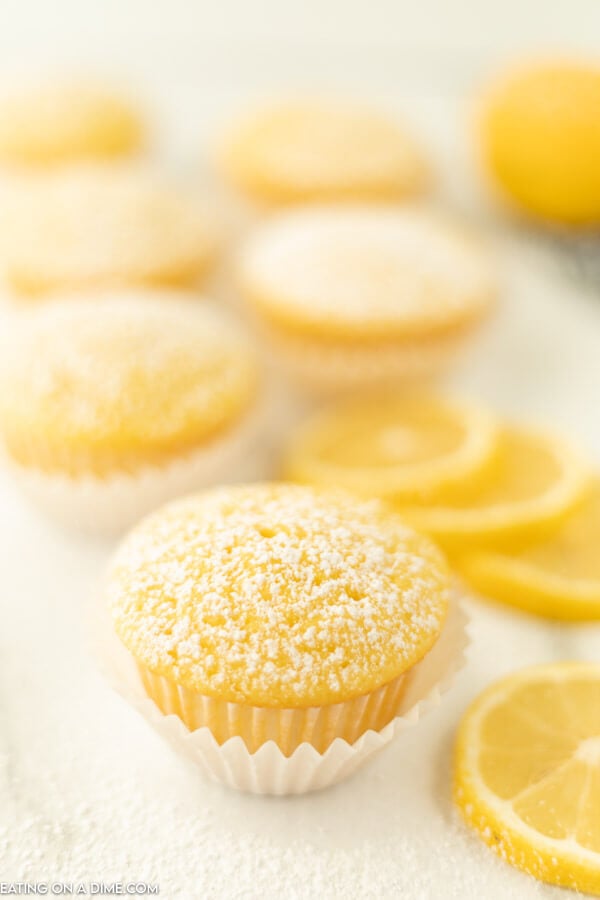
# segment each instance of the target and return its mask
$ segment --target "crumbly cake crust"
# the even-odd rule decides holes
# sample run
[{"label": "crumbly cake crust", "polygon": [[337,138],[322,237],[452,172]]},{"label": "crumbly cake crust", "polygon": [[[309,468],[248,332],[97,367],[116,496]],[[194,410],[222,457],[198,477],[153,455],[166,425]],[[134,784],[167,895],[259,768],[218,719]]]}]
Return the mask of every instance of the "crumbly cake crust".
[{"label": "crumbly cake crust", "polygon": [[286,484],[272,484],[219,489],[176,502],[142,522],[123,543],[112,566],[107,593],[116,631],[136,659],[151,671],[204,694],[232,702],[281,707],[301,707],[334,703],[367,693],[391,681],[419,661],[437,639],[445,618],[449,593],[449,575],[439,552],[427,539],[407,529],[399,518],[377,502],[361,502],[350,496]]}]

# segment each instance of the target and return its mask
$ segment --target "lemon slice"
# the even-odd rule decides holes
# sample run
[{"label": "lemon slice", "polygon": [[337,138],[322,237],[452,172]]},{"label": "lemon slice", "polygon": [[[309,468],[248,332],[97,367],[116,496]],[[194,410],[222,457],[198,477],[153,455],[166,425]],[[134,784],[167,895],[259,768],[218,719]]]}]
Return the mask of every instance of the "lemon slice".
[{"label": "lemon slice", "polygon": [[467,711],[459,730],[456,748],[454,798],[464,818],[504,860],[541,880],[600,896],[600,665],[588,663],[563,663],[528,668],[501,680],[484,692]]},{"label": "lemon slice", "polygon": [[337,485],[367,496],[419,501],[482,470],[493,456],[497,438],[497,428],[494,418],[483,410],[426,395],[410,395],[372,401],[365,399],[346,404],[311,421],[295,437],[284,464],[285,476],[291,480],[322,485]]},{"label": "lemon slice", "polygon": [[556,437],[524,429],[507,427],[501,433],[494,465],[484,479],[475,479],[447,489],[433,506],[403,506],[404,517],[416,528],[429,533],[451,550],[464,550],[473,544],[512,545],[531,538],[557,525],[571,510],[584,492],[587,485],[587,470],[576,454]]},{"label": "lemon slice", "polygon": [[481,594],[533,613],[558,619],[571,620],[600,618],[600,558],[598,540],[600,529],[600,480],[597,480],[586,498],[554,533],[512,554],[484,550],[458,558],[455,562],[462,575]]}]

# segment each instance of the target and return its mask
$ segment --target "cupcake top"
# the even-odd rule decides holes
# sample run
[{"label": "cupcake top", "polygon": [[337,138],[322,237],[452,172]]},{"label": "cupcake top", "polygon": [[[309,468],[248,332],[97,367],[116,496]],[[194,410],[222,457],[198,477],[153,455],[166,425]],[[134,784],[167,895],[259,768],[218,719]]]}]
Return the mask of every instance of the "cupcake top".
[{"label": "cupcake top", "polygon": [[171,456],[192,450],[233,424],[249,406],[257,390],[257,371],[254,357],[244,339],[214,311],[173,294],[147,292],[73,299],[45,305],[23,315],[6,343],[0,364],[0,432],[9,455],[22,465],[75,475],[92,472],[96,474],[168,460]]},{"label": "cupcake top", "polygon": [[117,635],[134,656],[150,670],[198,692],[224,700],[268,707],[302,707],[334,703],[370,692],[397,677],[421,659],[437,639],[446,616],[450,577],[439,553],[430,541],[406,528],[400,519],[376,501],[364,503],[350,496],[281,483],[218,489],[171,504],[142,522],[123,542],[112,567],[108,587],[109,602]]},{"label": "cupcake top", "polygon": [[55,174],[33,178],[12,193],[2,224],[2,239],[8,280],[18,293],[33,294],[57,290],[112,286],[120,284],[182,285],[191,284],[207,267],[215,250],[215,234],[207,219],[190,198],[147,171],[129,167],[84,166]]},{"label": "cupcake top", "polygon": [[275,324],[312,335],[361,339],[429,335],[453,329],[478,317],[487,309],[496,289],[490,261],[474,238],[436,214],[415,208],[401,210],[382,207],[313,207],[282,215],[271,221],[249,240],[242,254],[240,269],[241,286],[249,301]]},{"label": "cupcake top", "polygon": [[143,136],[143,128],[137,114],[127,101],[101,86],[86,82],[57,82],[49,84],[25,87],[0,98],[0,160],[11,165],[36,166],[42,167],[95,158],[110,158],[134,152],[140,147]]},{"label": "cupcake top", "polygon": [[271,106],[249,116],[231,131],[222,148],[221,163],[231,179],[244,190],[261,200],[284,203],[311,200],[393,200],[422,190],[428,179],[427,167],[415,142],[397,123],[374,111],[359,105],[333,101],[305,100]]}]

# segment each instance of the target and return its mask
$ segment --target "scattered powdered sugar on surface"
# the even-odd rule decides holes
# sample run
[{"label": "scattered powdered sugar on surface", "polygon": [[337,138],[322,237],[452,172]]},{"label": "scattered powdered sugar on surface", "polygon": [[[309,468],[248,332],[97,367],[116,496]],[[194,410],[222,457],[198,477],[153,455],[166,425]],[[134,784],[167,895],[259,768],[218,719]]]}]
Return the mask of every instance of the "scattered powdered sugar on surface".
[{"label": "scattered powdered sugar on surface", "polygon": [[[520,632],[502,614],[479,607],[471,611],[479,621],[471,666],[437,712],[407,732],[354,777],[335,788],[304,797],[280,799],[243,795],[206,781],[192,765],[175,755],[95,672],[86,641],[82,602],[105,562],[105,551],[57,532],[12,504],[8,488],[0,482],[14,539],[36,542],[36,566],[23,567],[16,555],[5,566],[4,620],[12,641],[0,635],[0,702],[4,724],[0,734],[0,838],[1,880],[91,882],[144,881],[160,885],[160,897],[169,900],[302,900],[317,897],[327,900],[386,900],[404,896],[413,900],[474,900],[484,893],[487,900],[563,897],[510,868],[472,836],[452,812],[449,794],[451,739],[456,720],[497,647],[512,647],[517,660],[545,643],[537,624]],[[28,598],[28,603],[14,603],[17,593]],[[26,699],[35,696],[35,715]],[[26,638],[29,654],[21,651]]]},{"label": "scattered powdered sugar on surface", "polygon": [[118,634],[131,651],[153,671],[169,675],[189,687],[233,701],[271,705],[337,702],[379,687],[415,663],[434,642],[446,614],[449,589],[448,573],[438,553],[427,540],[414,534],[376,503],[361,503],[344,495],[321,493],[291,484],[219,489],[172,505],[140,525],[127,539],[117,555],[109,586],[109,599]]},{"label": "scattered powdered sugar on surface", "polygon": [[[0,649],[0,880],[86,881],[142,880],[160,883],[160,897],[169,900],[398,900],[565,900],[570,894],[540,883],[503,862],[454,816],[450,796],[452,748],[456,726],[468,703],[492,681],[523,666],[553,660],[598,657],[600,624],[570,625],[569,630],[481,602],[469,604],[471,642],[468,665],[436,711],[408,730],[350,779],[332,789],[298,798],[276,799],[242,795],[206,781],[194,766],[179,758],[99,676],[85,636],[86,600],[94,594],[112,548],[63,532],[31,511],[0,471],[2,570]],[[525,252],[510,271],[506,320],[497,326],[498,343],[486,347],[471,384],[495,392],[516,415],[536,406],[563,418],[564,423],[600,450],[597,418],[588,416],[599,389],[597,309],[536,264],[540,261]],[[528,328],[541,327],[541,342],[558,333],[564,338],[563,354],[532,355],[522,315]],[[511,367],[503,366],[505,341],[518,335],[523,352]],[[533,374],[523,392],[523,370]]]},{"label": "scattered powdered sugar on surface", "polygon": [[179,442],[182,448],[226,425],[248,406],[257,384],[257,367],[247,341],[215,311],[205,305],[182,300],[176,292],[147,294],[125,291],[87,299],[76,297],[42,307],[25,316],[9,334],[1,366],[0,424],[9,445],[34,440],[65,446],[103,447],[116,453],[138,450],[168,450]]},{"label": "scattered powdered sugar on surface", "polygon": [[282,215],[265,226],[248,242],[241,260],[242,279],[250,295],[269,313],[276,317],[293,316],[298,322],[349,329],[379,328],[385,337],[385,327],[400,327],[415,330],[451,325],[477,313],[487,306],[494,291],[494,276],[489,259],[480,246],[457,227],[418,208],[400,210],[352,207],[339,209],[319,207]]}]

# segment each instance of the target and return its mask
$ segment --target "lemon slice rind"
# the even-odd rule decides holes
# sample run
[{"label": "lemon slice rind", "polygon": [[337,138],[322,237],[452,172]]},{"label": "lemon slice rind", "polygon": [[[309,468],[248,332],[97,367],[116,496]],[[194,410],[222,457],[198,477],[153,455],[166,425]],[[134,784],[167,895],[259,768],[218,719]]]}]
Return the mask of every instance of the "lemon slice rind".
[{"label": "lemon slice rind", "polygon": [[[336,430],[337,420],[326,413],[311,422],[296,437],[284,465],[284,474],[290,479],[303,482],[330,485],[335,484],[360,493],[398,500],[420,499],[425,495],[430,495],[438,489],[455,484],[468,477],[483,470],[493,457],[497,438],[497,426],[495,418],[484,410],[468,405],[443,400],[438,406],[444,414],[456,415],[456,420],[464,429],[464,439],[458,447],[434,459],[401,463],[384,467],[363,465],[347,466],[326,460],[321,453],[321,447]],[[426,398],[424,402],[435,405],[436,401]]]},{"label": "lemon slice rind", "polygon": [[590,578],[570,579],[552,573],[529,561],[494,552],[482,551],[455,560],[455,565],[466,581],[481,595],[507,604],[527,612],[564,621],[600,619],[600,580]]},{"label": "lemon slice rind", "polygon": [[546,532],[559,525],[569,514],[577,503],[585,494],[590,478],[586,464],[572,448],[554,435],[528,429],[527,433],[543,441],[551,452],[560,471],[560,477],[540,495],[523,500],[500,503],[487,507],[474,507],[458,508],[435,506],[403,507],[402,512],[413,527],[426,532],[451,549],[458,545],[464,549],[467,542],[477,545],[489,543],[508,544],[521,541]]},{"label": "lemon slice rind", "polygon": [[510,696],[511,690],[521,684],[530,684],[532,680],[562,683],[572,679],[587,679],[600,683],[600,666],[590,663],[572,662],[529,668],[516,673],[489,688],[471,706],[462,721],[457,738],[454,777],[454,798],[463,818],[497,854],[511,864],[540,880],[600,896],[600,854],[582,846],[572,837],[558,839],[545,836],[523,821],[513,808],[513,800],[500,799],[487,785],[481,776],[478,763],[478,755],[481,745],[480,731],[487,714],[504,698]]}]

